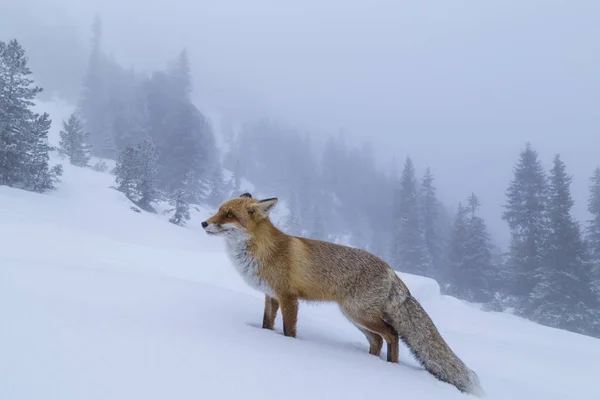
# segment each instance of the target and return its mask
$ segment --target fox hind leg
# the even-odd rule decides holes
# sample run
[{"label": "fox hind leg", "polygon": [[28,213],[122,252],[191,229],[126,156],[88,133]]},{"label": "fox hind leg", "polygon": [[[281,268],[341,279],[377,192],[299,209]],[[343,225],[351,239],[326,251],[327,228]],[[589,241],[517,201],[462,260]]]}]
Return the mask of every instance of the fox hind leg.
[{"label": "fox hind leg", "polygon": [[370,331],[364,328],[348,315],[344,310],[340,308],[342,313],[348,320],[350,322],[359,330],[364,334],[368,341],[370,346],[369,353],[376,356],[380,356],[383,345],[383,338],[378,334]]},{"label": "fox hind leg", "polygon": [[367,329],[379,335],[385,339],[387,346],[387,362],[398,363],[399,343],[398,333],[396,332],[394,328],[381,319],[378,321],[359,321],[360,324]]},{"label": "fox hind leg", "polygon": [[364,334],[368,341],[370,345],[369,354],[377,356],[380,356],[383,345],[383,338],[378,334],[370,331],[359,326],[355,324],[356,327]]},{"label": "fox hind leg", "polygon": [[359,321],[360,325],[369,330],[381,336],[386,341],[387,345],[387,362],[398,363],[399,343],[399,339],[397,331],[382,319],[381,319],[377,321]]},{"label": "fox hind leg", "polygon": [[[389,362],[398,363],[399,346],[399,337],[397,331],[380,317],[369,318],[364,315],[354,315],[349,313],[348,311],[342,310],[345,316],[359,328],[366,336],[371,346],[370,351],[371,354],[380,354],[383,341],[384,339],[387,344],[387,361]],[[375,337],[379,337],[378,342],[370,341]]]}]

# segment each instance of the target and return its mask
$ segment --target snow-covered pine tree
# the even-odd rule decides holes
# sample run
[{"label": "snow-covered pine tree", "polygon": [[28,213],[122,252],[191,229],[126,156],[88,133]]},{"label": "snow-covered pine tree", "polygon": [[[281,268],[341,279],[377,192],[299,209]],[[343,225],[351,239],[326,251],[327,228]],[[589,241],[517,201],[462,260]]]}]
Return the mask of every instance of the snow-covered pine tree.
[{"label": "snow-covered pine tree", "polygon": [[158,155],[153,140],[148,137],[138,144],[136,149],[137,163],[139,167],[139,171],[137,189],[139,196],[138,205],[143,209],[147,211],[154,211],[151,205],[151,203],[157,200],[159,196],[156,180],[157,174],[157,163]]},{"label": "snow-covered pine tree", "polygon": [[51,121],[47,112],[36,116],[30,127],[31,143],[29,151],[30,158],[27,165],[26,188],[38,192],[43,192],[55,188],[55,184],[59,181],[59,178],[62,174],[62,167],[60,164],[51,168],[49,164],[49,152],[53,150],[53,147],[49,145],[47,136],[51,125]]},{"label": "snow-covered pine tree", "polygon": [[190,213],[188,200],[189,194],[185,188],[180,188],[175,191],[172,197],[170,203],[174,208],[168,211],[174,211],[173,216],[169,220],[170,222],[180,226],[183,226],[190,218]]},{"label": "snow-covered pine tree", "polygon": [[178,97],[189,100],[192,92],[192,79],[189,58],[186,49],[183,49],[175,60],[171,64],[168,71],[168,75],[172,82],[171,86],[174,91],[176,97]]},{"label": "snow-covered pine tree", "polygon": [[93,170],[99,172],[105,172],[108,168],[108,166],[104,160],[100,160],[96,162],[92,167]]},{"label": "snow-covered pine tree", "polygon": [[421,181],[420,194],[419,198],[421,222],[423,228],[425,251],[430,259],[430,263],[431,269],[423,272],[424,275],[434,278],[440,277],[441,261],[441,249],[440,238],[436,231],[436,227],[439,210],[439,206],[435,191],[436,190],[433,184],[433,176],[429,168],[427,168]]},{"label": "snow-covered pine tree", "polygon": [[138,83],[134,74],[132,80],[135,80],[132,84],[134,93],[131,100],[131,106],[132,110],[129,122],[130,136],[135,140],[138,138],[144,138],[150,136],[151,131],[150,122],[151,124],[150,111],[147,97],[147,93],[143,90],[143,86]]},{"label": "snow-covered pine tree", "polygon": [[520,153],[519,161],[514,169],[514,176],[506,192],[507,200],[502,217],[508,224],[511,232],[510,253],[508,263],[508,270],[514,271],[516,275],[513,281],[515,282],[514,295],[521,300],[516,312],[522,315],[528,314],[527,304],[529,303],[529,297],[539,280],[536,274],[542,264],[544,257],[545,238],[547,234],[546,197],[547,191],[547,181],[545,172],[538,158],[538,154],[528,142],[525,149]]},{"label": "snow-covered pine tree", "polygon": [[187,188],[189,195],[189,204],[198,204],[205,203],[207,198],[210,194],[211,189],[209,180],[206,178],[198,178],[201,174],[197,171],[193,170],[189,170],[186,174],[185,172],[183,183],[182,182],[181,186]]},{"label": "snow-covered pine tree", "polygon": [[31,86],[34,81],[28,77],[32,73],[27,66],[27,61],[24,50],[15,39],[7,43],[0,41],[0,185],[19,186],[23,184],[25,172],[23,167],[27,164],[29,143],[28,126],[33,117],[29,107],[33,106],[33,99],[43,90],[36,86]]},{"label": "snow-covered pine tree", "polygon": [[320,213],[319,203],[315,203],[312,212],[311,225],[310,238],[318,240],[327,240],[326,236],[321,211]]},{"label": "snow-covered pine tree", "polygon": [[447,265],[442,274],[443,287],[446,293],[453,295],[460,294],[464,261],[467,252],[466,245],[468,238],[468,208],[459,203],[457,209],[454,220],[453,226],[448,245]]},{"label": "snow-covered pine tree", "polygon": [[174,193],[170,196],[170,203],[173,208],[166,212],[174,212],[173,216],[171,217],[169,221],[177,225],[183,226],[188,221],[191,219],[190,210],[190,202],[195,201],[199,198],[199,194],[195,193],[197,187],[194,183],[195,175],[191,170],[186,175],[186,176],[180,188],[175,189]]},{"label": "snow-covered pine tree", "polygon": [[490,237],[485,222],[482,217],[478,215],[480,203],[476,195],[474,193],[469,197],[467,209],[469,214],[467,224],[467,234],[464,244],[464,257],[462,265],[461,281],[456,283],[460,289],[461,295],[460,297],[470,301],[483,302],[491,301],[493,297],[492,288],[490,288],[490,282],[494,282],[496,279],[495,269],[492,262],[491,245]]},{"label": "snow-covered pine tree", "polygon": [[136,145],[128,145],[124,150],[120,152],[115,171],[117,187],[116,189],[122,192],[133,202],[141,208],[147,211],[154,211],[151,204],[159,198],[159,192],[156,186],[157,167],[156,162],[158,155],[153,142],[151,138],[147,138]]},{"label": "snow-covered pine tree", "polygon": [[544,263],[537,268],[537,282],[531,300],[532,318],[539,323],[582,333],[591,333],[600,327],[598,305],[598,300],[592,290],[590,264],[586,258],[586,247],[581,235],[579,223],[572,218],[571,209],[574,203],[570,191],[571,177],[566,174],[565,165],[558,155],[555,155],[551,169],[548,193],[548,211],[549,229],[547,237],[547,250]]},{"label": "snow-covered pine tree", "polygon": [[305,230],[309,231],[310,221],[312,221],[313,215],[312,201],[313,199],[313,187],[310,176],[308,176],[308,171],[301,171],[297,176],[297,185],[293,189],[298,197],[298,217],[305,229]]},{"label": "snow-covered pine tree", "polygon": [[104,132],[104,136],[100,140],[99,148],[96,154],[100,157],[111,159],[114,159],[118,153],[118,149],[116,145],[112,130],[108,129]]},{"label": "snow-covered pine tree", "polygon": [[597,296],[600,296],[600,167],[597,167],[591,179],[590,191],[588,201],[588,210],[592,216],[587,225],[586,230],[589,249],[590,260],[592,268],[592,277],[594,292],[595,290]]},{"label": "snow-covered pine tree", "polygon": [[58,178],[62,173],[62,167],[58,165],[51,168],[49,164],[49,153],[53,148],[49,146],[47,137],[51,122],[48,114],[44,113],[40,115],[32,112],[30,108],[34,105],[33,99],[43,90],[36,86],[32,86],[33,80],[29,78],[31,72],[27,65],[27,59],[24,48],[15,40],[5,43],[0,41],[0,184],[18,187],[28,190],[41,192],[54,188]]},{"label": "snow-covered pine tree", "polygon": [[104,71],[108,82],[107,88],[108,102],[106,110],[109,129],[102,142],[103,152],[110,153],[125,147],[129,144],[136,143],[149,135],[148,118],[145,95],[139,83],[138,77],[133,69],[125,70],[111,57],[106,63]]},{"label": "snow-covered pine tree", "polygon": [[159,153],[158,165],[159,171],[157,178],[159,188],[167,193],[172,193],[181,186],[186,174],[190,171],[194,171],[195,177],[194,181],[197,191],[203,197],[209,194],[211,187],[203,187],[210,183],[210,177],[214,167],[219,163],[215,140],[211,126],[203,115],[186,96],[179,84],[186,79],[176,76],[181,70],[172,66],[168,73],[160,71],[153,74],[143,87],[146,97],[149,120],[149,135],[153,138]]},{"label": "snow-covered pine tree", "polygon": [[72,113],[67,121],[63,121],[63,129],[59,132],[60,138],[59,147],[59,152],[68,158],[71,164],[79,167],[87,166],[91,156],[91,147],[89,143],[89,134],[84,129],[83,123]]},{"label": "snow-covered pine tree", "polygon": [[285,218],[283,222],[283,228],[287,234],[292,235],[302,235],[302,225],[299,216],[299,208],[298,197],[293,190],[289,197],[288,208],[288,214]]},{"label": "snow-covered pine tree", "polygon": [[446,265],[446,252],[450,238],[451,233],[453,229],[454,217],[453,213],[448,208],[448,207],[438,199],[437,204],[437,217],[434,225],[434,229],[438,237],[439,242],[440,264],[437,275],[438,277],[443,276],[443,271]]},{"label": "snow-covered pine tree", "polygon": [[459,203],[448,248],[448,265],[442,280],[446,291],[450,294],[469,301],[488,302],[493,299],[493,292],[490,283],[497,281],[496,269],[492,261],[491,251],[492,247],[489,234],[484,220],[478,213],[480,203],[474,192],[468,199],[466,207]]},{"label": "snow-covered pine tree", "polygon": [[114,172],[116,177],[117,190],[125,194],[125,196],[135,203],[138,200],[137,195],[137,188],[138,170],[136,149],[134,145],[130,144],[121,151],[118,158]]},{"label": "snow-covered pine tree", "polygon": [[109,84],[107,77],[107,59],[101,48],[102,30],[102,23],[100,17],[96,15],[93,22],[92,31],[91,50],[88,63],[88,67],[84,78],[81,96],[78,103],[78,113],[81,117],[86,131],[90,133],[90,140],[93,154],[100,157],[113,158],[116,156],[116,149],[112,132],[112,119],[109,114],[110,107]]},{"label": "snow-covered pine tree", "polygon": [[242,170],[240,160],[238,159],[235,163],[232,176],[232,191],[231,196],[240,192],[241,188]]},{"label": "snow-covered pine tree", "polygon": [[206,199],[207,203],[213,207],[217,207],[225,201],[227,196],[227,186],[224,175],[223,170],[220,163],[216,163],[216,164],[212,166],[210,174],[207,179],[207,185],[210,190]]},{"label": "snow-covered pine tree", "polygon": [[373,246],[374,235],[367,213],[362,210],[358,210],[355,215],[353,219],[357,227],[362,227],[350,230],[349,244],[354,247],[367,251],[374,253]]},{"label": "snow-covered pine tree", "polygon": [[391,254],[392,258],[393,267],[398,270],[409,273],[422,274],[429,269],[425,253],[423,232],[420,226],[418,197],[417,186],[414,167],[410,158],[407,158],[404,167],[400,180],[400,186],[397,193],[397,200],[394,205],[395,211],[393,239]]}]

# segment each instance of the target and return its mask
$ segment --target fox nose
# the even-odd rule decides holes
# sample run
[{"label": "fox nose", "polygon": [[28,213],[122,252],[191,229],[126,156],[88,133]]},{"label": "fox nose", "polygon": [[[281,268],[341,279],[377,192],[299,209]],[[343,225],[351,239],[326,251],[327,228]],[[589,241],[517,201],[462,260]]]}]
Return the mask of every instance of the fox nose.
[{"label": "fox nose", "polygon": [[203,228],[206,228],[208,225],[209,224],[205,221],[204,220],[201,224]]}]

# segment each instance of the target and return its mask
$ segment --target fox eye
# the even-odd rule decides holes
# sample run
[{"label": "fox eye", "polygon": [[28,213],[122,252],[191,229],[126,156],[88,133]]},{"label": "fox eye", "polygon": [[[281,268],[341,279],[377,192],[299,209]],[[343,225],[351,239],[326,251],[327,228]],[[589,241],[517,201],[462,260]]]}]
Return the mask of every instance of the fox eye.
[{"label": "fox eye", "polygon": [[228,213],[227,216],[227,218],[233,218],[233,214],[232,213]]},{"label": "fox eye", "polygon": [[248,210],[248,214],[250,215],[254,214],[254,210]]}]

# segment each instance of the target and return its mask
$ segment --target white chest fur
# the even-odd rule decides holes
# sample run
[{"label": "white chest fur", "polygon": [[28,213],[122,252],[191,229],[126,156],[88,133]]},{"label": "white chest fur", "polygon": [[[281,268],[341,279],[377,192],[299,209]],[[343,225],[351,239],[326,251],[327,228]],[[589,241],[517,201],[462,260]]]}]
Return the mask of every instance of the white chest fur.
[{"label": "white chest fur", "polygon": [[247,284],[253,288],[261,292],[270,296],[274,296],[274,292],[265,280],[260,277],[258,273],[259,264],[251,255],[248,248],[248,240],[246,236],[242,235],[233,235],[226,238],[226,251],[231,261],[238,272]]}]

